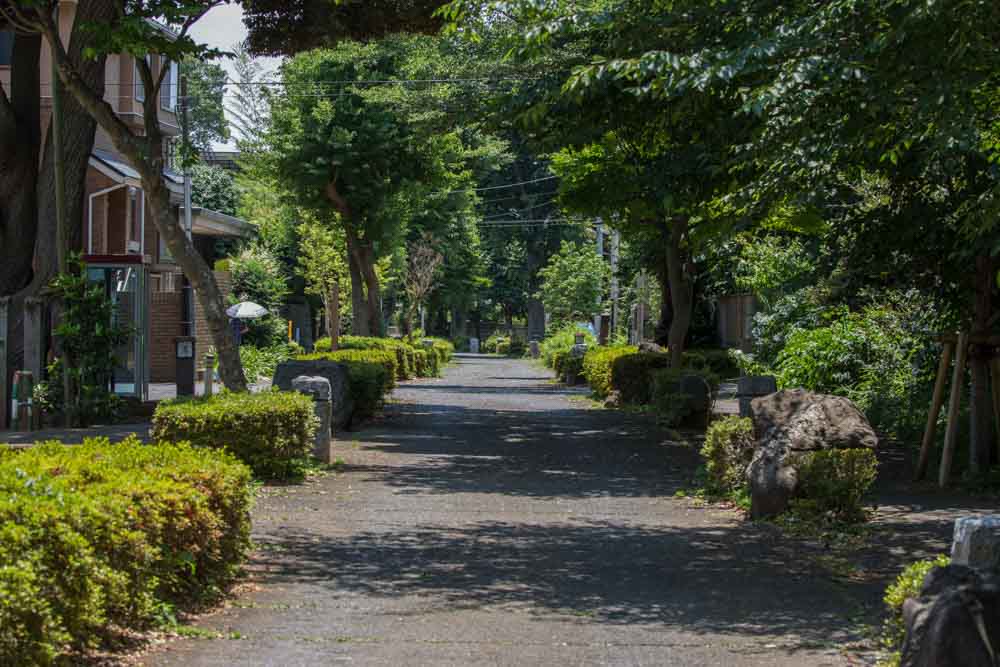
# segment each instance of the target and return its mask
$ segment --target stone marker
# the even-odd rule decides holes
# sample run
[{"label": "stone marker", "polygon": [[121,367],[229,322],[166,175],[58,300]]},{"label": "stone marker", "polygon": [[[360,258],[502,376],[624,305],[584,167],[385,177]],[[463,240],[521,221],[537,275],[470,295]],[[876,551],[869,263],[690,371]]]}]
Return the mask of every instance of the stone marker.
[{"label": "stone marker", "polygon": [[350,392],[346,365],[328,360],[290,360],[279,363],[275,371],[272,384],[277,389],[287,391],[292,390],[292,381],[299,376],[317,376],[325,378],[330,382],[332,405],[332,427],[334,431],[346,428],[350,425],[354,404]]},{"label": "stone marker", "polygon": [[531,357],[534,359],[538,359],[540,356],[540,350],[539,341],[533,338],[529,343]]},{"label": "stone marker", "polygon": [[473,337],[469,339],[470,353],[475,354],[480,354],[480,342],[478,338]]},{"label": "stone marker", "polygon": [[314,446],[313,455],[322,462],[329,464],[333,462],[331,423],[332,414],[331,387],[330,381],[324,377],[314,376],[296,376],[291,383],[291,388],[295,391],[311,396],[314,403],[314,410],[319,422],[314,439]]},{"label": "stone marker", "polygon": [[952,563],[976,568],[996,570],[1000,574],[1000,515],[961,517],[955,521],[951,555]]},{"label": "stone marker", "polygon": [[739,402],[739,413],[741,417],[751,417],[751,401],[755,398],[769,395],[777,391],[776,380],[775,376],[744,376],[738,378],[736,395]]}]

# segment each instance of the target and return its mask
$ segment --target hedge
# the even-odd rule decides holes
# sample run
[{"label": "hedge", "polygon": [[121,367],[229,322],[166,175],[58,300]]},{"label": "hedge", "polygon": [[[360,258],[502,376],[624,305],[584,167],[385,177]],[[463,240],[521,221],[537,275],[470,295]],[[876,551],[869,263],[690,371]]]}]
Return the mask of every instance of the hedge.
[{"label": "hedge", "polygon": [[311,451],[316,422],[311,398],[294,392],[269,391],[258,393],[222,393],[208,398],[182,399],[161,402],[155,410],[152,421],[152,438],[161,441],[187,441],[196,446],[228,450],[252,469],[257,476],[279,479],[300,475]]},{"label": "hedge", "polygon": [[298,360],[315,360],[319,359],[335,361],[343,364],[347,367],[349,388],[354,404],[354,417],[365,418],[375,414],[383,404],[385,397],[394,389],[398,361],[394,352],[374,349],[365,350],[350,349],[333,352],[299,355]]},{"label": "hedge", "polygon": [[2,446],[0,460],[0,664],[44,665],[53,663],[66,648],[79,650],[111,642],[109,627],[139,629],[153,625],[164,608],[204,598],[234,579],[250,548],[251,471],[227,452],[176,444],[144,445],[134,436],[112,446],[106,438],[87,438],[81,446],[65,446],[54,441],[14,453]]},{"label": "hedge", "polygon": [[670,358],[667,353],[638,352],[617,356],[612,363],[611,384],[613,389],[619,391],[622,402],[636,404],[646,404],[651,402],[652,394],[653,371],[670,367]]},{"label": "hedge", "polygon": [[612,382],[612,365],[615,359],[621,356],[638,353],[638,348],[634,346],[597,346],[589,348],[583,359],[583,374],[588,384],[596,397],[601,398],[607,397],[613,389]]},{"label": "hedge", "polygon": [[575,384],[583,372],[583,356],[574,356],[571,351],[556,351],[553,356],[553,367],[560,379],[567,381],[571,384]]},{"label": "hedge", "polygon": [[754,436],[754,428],[752,419],[734,416],[728,416],[711,423],[707,430],[701,454],[705,461],[705,470],[709,489],[716,493],[727,493],[736,491],[747,484],[745,473],[752,459],[755,445]]}]

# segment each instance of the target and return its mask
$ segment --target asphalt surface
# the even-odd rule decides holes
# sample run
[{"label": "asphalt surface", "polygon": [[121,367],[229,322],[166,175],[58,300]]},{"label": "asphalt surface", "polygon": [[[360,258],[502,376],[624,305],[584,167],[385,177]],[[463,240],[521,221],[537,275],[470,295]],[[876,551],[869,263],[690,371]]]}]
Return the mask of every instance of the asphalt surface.
[{"label": "asphalt surface", "polygon": [[849,641],[860,598],[870,600],[872,591],[818,576],[792,547],[723,510],[702,507],[673,493],[689,483],[698,460],[691,446],[673,442],[645,416],[591,408],[580,391],[552,385],[546,371],[528,361],[461,355],[442,378],[406,383],[399,388],[383,419],[355,433],[342,434],[337,453],[344,459],[344,470],[301,486],[269,488],[255,510],[254,538],[259,547],[250,568],[254,585],[227,608],[198,620],[198,626],[219,631],[223,639],[179,639],[145,656],[143,664],[184,666],[297,665],[850,665],[841,647]]}]

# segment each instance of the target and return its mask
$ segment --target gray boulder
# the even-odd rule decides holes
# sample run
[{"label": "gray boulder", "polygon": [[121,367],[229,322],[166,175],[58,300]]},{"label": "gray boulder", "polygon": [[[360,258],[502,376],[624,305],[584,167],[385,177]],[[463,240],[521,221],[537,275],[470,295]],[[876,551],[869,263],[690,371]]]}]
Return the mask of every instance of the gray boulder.
[{"label": "gray boulder", "polygon": [[996,515],[977,516],[958,518],[955,523],[951,557],[952,563],[1000,572],[1000,516]]},{"label": "gray boulder", "polygon": [[637,348],[640,353],[646,353],[665,354],[667,350],[654,342],[644,341],[638,344]]},{"label": "gray boulder", "polygon": [[907,599],[903,606],[903,617],[906,633],[901,652],[900,667],[996,667],[1000,649],[1000,577],[996,572],[971,568],[961,565],[952,565],[933,569],[924,580],[919,598]]},{"label": "gray boulder", "polygon": [[846,398],[815,393],[800,389],[779,391],[751,401],[751,414],[754,424],[756,449],[747,473],[751,496],[751,514],[755,518],[777,514],[785,510],[797,487],[798,477],[794,462],[800,454],[830,449],[868,448],[875,449],[878,442],[877,437],[864,415]]},{"label": "gray boulder", "polygon": [[354,403],[350,390],[347,367],[343,364],[327,360],[291,360],[279,363],[274,373],[273,386],[284,391],[293,391],[293,381],[300,376],[316,376],[328,379],[330,386],[332,409],[331,426],[334,431],[346,429],[350,425],[354,407]]}]

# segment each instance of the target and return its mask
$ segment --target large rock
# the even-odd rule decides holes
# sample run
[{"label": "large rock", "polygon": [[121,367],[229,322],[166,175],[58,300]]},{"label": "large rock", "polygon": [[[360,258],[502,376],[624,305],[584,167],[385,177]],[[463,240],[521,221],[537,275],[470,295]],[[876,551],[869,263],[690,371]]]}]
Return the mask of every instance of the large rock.
[{"label": "large rock", "polygon": [[953,563],[978,568],[988,569],[1000,572],[1000,516],[996,515],[989,516],[965,517],[957,519],[955,523],[951,557]]},{"label": "large rock", "polygon": [[873,449],[877,446],[877,437],[864,415],[846,398],[815,393],[800,389],[780,391],[751,401],[751,411],[757,444],[753,459],[747,471],[751,495],[751,513],[755,518],[777,514],[785,510],[797,487],[799,477],[793,462],[799,455],[810,452],[831,449],[868,448]]},{"label": "large rock", "polygon": [[900,667],[996,667],[1000,649],[1000,578],[995,571],[973,569],[963,565],[952,565],[933,569],[924,580],[919,598],[906,599],[903,606],[903,617],[906,633],[901,652]]},{"label": "large rock", "polygon": [[331,426],[334,431],[345,429],[350,425],[354,407],[354,402],[350,392],[347,367],[343,364],[327,360],[291,360],[279,363],[274,373],[273,386],[281,390],[288,391],[293,390],[293,381],[300,376],[316,376],[324,378],[330,382],[332,409]]}]

